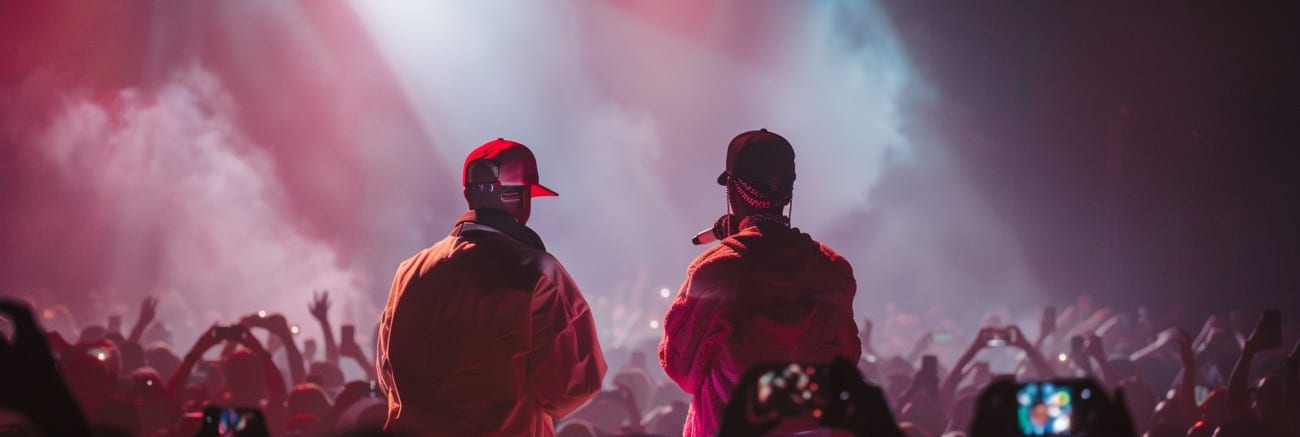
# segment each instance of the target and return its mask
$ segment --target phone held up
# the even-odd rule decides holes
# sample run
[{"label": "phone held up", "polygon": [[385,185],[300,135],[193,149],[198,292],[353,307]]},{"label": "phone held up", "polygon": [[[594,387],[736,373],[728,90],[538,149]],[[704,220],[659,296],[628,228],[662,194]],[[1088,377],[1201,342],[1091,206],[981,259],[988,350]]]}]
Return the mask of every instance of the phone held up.
[{"label": "phone held up", "polygon": [[204,409],[200,431],[196,437],[265,437],[269,436],[264,418],[260,410],[253,408],[232,407],[224,406],[209,406]]},{"label": "phone held up", "polygon": [[1099,395],[1092,383],[1086,380],[1053,380],[1017,383],[1015,389],[1016,405],[1015,420],[1021,436],[1083,436],[1090,435],[1091,424],[1096,421],[1099,409],[1095,407],[1095,401]]}]

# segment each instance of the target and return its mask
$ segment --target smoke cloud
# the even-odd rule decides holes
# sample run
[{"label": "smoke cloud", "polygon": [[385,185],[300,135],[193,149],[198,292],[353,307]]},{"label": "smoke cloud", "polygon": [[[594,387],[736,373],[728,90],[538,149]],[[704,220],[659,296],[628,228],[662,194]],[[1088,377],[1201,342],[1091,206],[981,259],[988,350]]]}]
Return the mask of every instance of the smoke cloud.
[{"label": "smoke cloud", "polygon": [[[7,167],[23,186],[5,196],[9,248],[0,270],[19,278],[17,292],[43,291],[50,299],[70,302],[100,292],[106,301],[129,302],[146,293],[165,293],[199,325],[266,306],[304,324],[306,301],[312,289],[334,289],[345,322],[372,325],[397,263],[441,238],[464,209],[458,175],[465,152],[500,136],[528,144],[538,156],[541,180],[562,196],[535,201],[532,225],[579,282],[596,311],[606,347],[657,338],[656,321],[668,304],[660,290],[676,290],[688,262],[701,251],[687,240],[726,211],[721,187],[716,185],[728,140],[742,131],[766,127],[791,139],[798,155],[794,224],[847,256],[858,274],[858,312],[878,315],[887,301],[922,306],[944,299],[954,307],[985,308],[978,290],[1032,290],[1015,242],[970,189],[946,149],[958,141],[926,112],[943,101],[911,67],[883,11],[873,2],[584,2],[534,3],[354,2],[350,5],[161,4],[140,24],[144,70],[123,80],[125,87],[47,85],[40,95],[58,96],[57,104],[35,110],[50,117],[0,124],[18,144]],[[18,97],[1,107],[18,114],[17,103],[44,100]],[[58,279],[70,271],[78,281]]]},{"label": "smoke cloud", "polygon": [[295,310],[296,320],[305,320],[301,293],[284,294],[285,290],[329,289],[351,294],[361,285],[356,274],[340,267],[335,249],[300,232],[285,211],[285,194],[276,177],[270,158],[241,132],[234,121],[235,105],[214,74],[195,64],[177,70],[169,80],[152,90],[129,88],[103,99],[73,98],[64,103],[38,143],[41,150],[73,190],[89,193],[83,219],[97,224],[108,237],[109,251],[100,255],[107,274],[103,279],[105,287],[139,287],[179,306],[167,312],[184,311],[196,323],[226,322],[260,308]]}]

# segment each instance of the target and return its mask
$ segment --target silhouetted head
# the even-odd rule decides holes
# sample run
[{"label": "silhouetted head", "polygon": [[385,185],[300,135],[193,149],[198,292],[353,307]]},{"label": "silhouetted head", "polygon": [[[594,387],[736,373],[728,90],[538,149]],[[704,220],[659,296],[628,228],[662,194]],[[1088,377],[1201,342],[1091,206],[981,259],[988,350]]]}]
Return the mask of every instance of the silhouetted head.
[{"label": "silhouetted head", "polygon": [[170,349],[163,344],[159,343],[148,348],[145,352],[145,361],[148,366],[154,369],[163,380],[168,380],[180,364],[180,358],[175,355]]},{"label": "silhouetted head", "polygon": [[725,171],[716,179],[719,184],[727,187],[727,199],[732,212],[739,218],[757,215],[783,215],[784,208],[791,203],[795,176],[794,151],[790,143],[783,137],[763,129],[738,134],[728,145]]},{"label": "silhouetted head", "polygon": [[519,224],[526,224],[531,214],[531,197],[555,196],[559,194],[539,184],[539,180],[536,160],[533,154],[525,145],[512,141],[499,138],[480,146],[468,154],[464,164],[462,181],[465,189],[464,194],[470,209],[494,209],[507,211]]},{"label": "silhouetted head", "polygon": [[62,361],[61,370],[70,390],[85,412],[93,412],[102,404],[110,399],[114,393],[117,385],[117,375],[107,361],[111,358],[108,352],[100,352],[98,348],[92,348],[89,353],[77,353],[66,356]]},{"label": "silhouetted head", "polygon": [[303,414],[312,415],[319,417],[325,415],[330,409],[332,405],[328,396],[323,389],[315,384],[309,383],[304,383],[296,386],[290,393],[287,400],[288,414],[291,416]]},{"label": "silhouetted head", "polygon": [[345,378],[341,370],[333,364],[322,361],[312,362],[309,370],[308,381],[316,384],[328,391],[334,391],[340,389],[345,384]]},{"label": "silhouetted head", "polygon": [[239,350],[225,357],[223,364],[223,372],[226,382],[227,391],[230,395],[230,399],[235,405],[255,407],[266,392],[266,386],[264,370],[260,359],[250,351],[244,350]]}]

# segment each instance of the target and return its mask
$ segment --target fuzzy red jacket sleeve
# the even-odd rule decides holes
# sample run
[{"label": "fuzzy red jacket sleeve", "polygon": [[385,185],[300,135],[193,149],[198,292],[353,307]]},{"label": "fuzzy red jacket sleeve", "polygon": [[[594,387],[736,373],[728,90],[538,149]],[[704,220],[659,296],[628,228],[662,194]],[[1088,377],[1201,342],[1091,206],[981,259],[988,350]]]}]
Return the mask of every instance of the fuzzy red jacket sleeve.
[{"label": "fuzzy red jacket sleeve", "polygon": [[664,335],[659,346],[659,359],[668,376],[688,393],[696,393],[706,377],[716,364],[718,354],[733,329],[726,316],[731,306],[731,292],[734,288],[734,277],[735,255],[715,251],[704,253],[687,271],[686,279],[666,315],[664,325]]}]

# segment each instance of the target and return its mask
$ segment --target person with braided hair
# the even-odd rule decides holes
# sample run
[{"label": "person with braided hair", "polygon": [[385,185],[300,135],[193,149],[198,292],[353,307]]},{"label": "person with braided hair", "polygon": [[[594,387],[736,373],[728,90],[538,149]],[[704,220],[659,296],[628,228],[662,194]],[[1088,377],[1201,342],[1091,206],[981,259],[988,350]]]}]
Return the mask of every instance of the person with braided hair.
[{"label": "person with braided hair", "polygon": [[718,220],[714,234],[722,241],[697,257],[687,268],[686,278],[664,319],[664,333],[659,346],[659,359],[667,374],[692,397],[684,436],[711,436],[717,433],[720,419],[733,389],[749,367],[757,363],[786,362],[828,363],[839,356],[856,363],[862,351],[852,307],[856,286],[850,263],[831,249],[792,227],[786,208],[792,204],[795,171],[793,146],[781,136],[763,129],[741,133],[728,146],[725,170],[716,181],[725,187],[729,213]]}]

